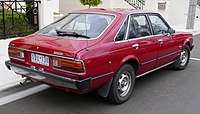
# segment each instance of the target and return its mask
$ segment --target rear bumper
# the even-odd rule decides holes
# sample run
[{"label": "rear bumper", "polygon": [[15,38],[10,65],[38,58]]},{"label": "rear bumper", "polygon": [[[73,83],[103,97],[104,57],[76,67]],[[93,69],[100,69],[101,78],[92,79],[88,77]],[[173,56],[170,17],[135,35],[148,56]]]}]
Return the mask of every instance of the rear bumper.
[{"label": "rear bumper", "polygon": [[92,81],[91,77],[83,80],[77,80],[70,78],[63,77],[59,75],[53,73],[38,69],[34,69],[29,67],[27,67],[14,63],[13,63],[10,61],[6,61],[5,64],[9,70],[11,70],[17,73],[18,74],[22,75],[28,78],[43,82],[54,85],[62,87],[67,88],[78,90],[85,90],[91,87]]}]

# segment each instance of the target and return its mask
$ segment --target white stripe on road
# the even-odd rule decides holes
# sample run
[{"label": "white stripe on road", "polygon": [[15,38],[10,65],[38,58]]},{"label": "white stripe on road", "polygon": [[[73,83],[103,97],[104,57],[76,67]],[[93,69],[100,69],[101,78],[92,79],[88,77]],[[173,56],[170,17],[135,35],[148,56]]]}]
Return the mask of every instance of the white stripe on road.
[{"label": "white stripe on road", "polygon": [[32,95],[36,93],[44,90],[50,87],[46,85],[40,85],[35,87],[22,91],[9,95],[2,98],[0,98],[0,106],[7,104],[20,99],[26,97],[30,95]]},{"label": "white stripe on road", "polygon": [[200,61],[200,59],[198,58],[191,58],[193,57],[190,58],[191,60]]}]

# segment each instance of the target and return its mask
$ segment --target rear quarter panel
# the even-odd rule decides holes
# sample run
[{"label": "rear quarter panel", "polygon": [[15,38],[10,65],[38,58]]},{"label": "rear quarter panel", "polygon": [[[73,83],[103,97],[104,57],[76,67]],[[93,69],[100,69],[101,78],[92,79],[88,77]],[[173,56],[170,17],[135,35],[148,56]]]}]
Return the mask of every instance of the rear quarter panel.
[{"label": "rear quarter panel", "polygon": [[[121,61],[124,59],[124,53],[126,53],[122,50],[126,50],[123,43],[122,45],[123,49],[122,47],[120,50],[119,45],[114,42],[114,39],[123,22],[126,17],[126,16],[121,15],[123,16],[118,17],[111,28],[106,31],[105,34],[102,35],[101,38],[97,39],[98,41],[97,43],[92,46],[91,45],[88,49],[88,51],[85,49],[81,51],[77,54],[76,58],[84,61],[86,69],[86,75],[79,77],[82,78],[82,79],[90,77],[94,78],[108,73],[112,73],[110,75],[100,78],[93,80],[92,85],[93,85],[92,89],[97,88],[108,82],[115,74],[122,63]],[[128,42],[125,43],[129,44]],[[129,54],[131,53],[129,52],[128,52]]]}]

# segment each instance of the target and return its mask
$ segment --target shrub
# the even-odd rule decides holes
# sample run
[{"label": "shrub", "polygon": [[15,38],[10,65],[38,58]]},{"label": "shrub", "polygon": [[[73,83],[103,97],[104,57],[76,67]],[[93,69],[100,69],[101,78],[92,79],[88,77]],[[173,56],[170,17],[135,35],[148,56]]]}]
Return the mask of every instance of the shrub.
[{"label": "shrub", "polygon": [[80,3],[84,5],[88,5],[89,6],[89,10],[91,6],[97,6],[103,2],[100,0],[80,0]]}]

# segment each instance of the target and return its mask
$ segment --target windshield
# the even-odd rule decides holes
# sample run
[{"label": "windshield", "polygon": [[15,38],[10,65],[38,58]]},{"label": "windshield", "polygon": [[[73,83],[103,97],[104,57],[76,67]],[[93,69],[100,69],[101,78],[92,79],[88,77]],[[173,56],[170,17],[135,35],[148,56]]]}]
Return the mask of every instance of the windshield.
[{"label": "windshield", "polygon": [[[99,14],[82,14],[73,13],[69,14],[58,21],[54,23],[53,23],[46,27],[38,31],[37,34],[45,35],[50,36],[63,36],[61,37],[70,36],[80,38],[95,38],[99,36],[112,21],[114,18],[114,16],[113,15]],[[64,32],[66,34],[63,34]],[[62,34],[60,34],[61,32]]]}]

